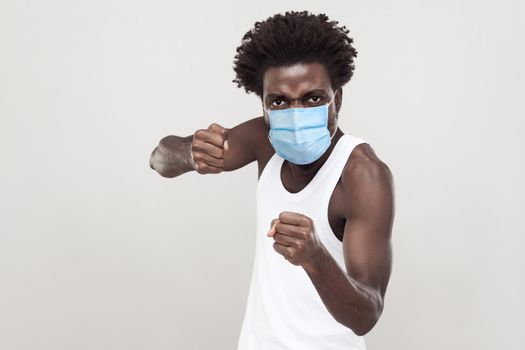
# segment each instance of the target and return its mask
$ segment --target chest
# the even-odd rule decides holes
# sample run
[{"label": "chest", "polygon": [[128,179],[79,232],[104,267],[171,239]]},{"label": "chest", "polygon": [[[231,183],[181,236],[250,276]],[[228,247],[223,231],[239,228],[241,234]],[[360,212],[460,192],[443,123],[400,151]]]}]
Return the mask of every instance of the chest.
[{"label": "chest", "polygon": [[[328,221],[333,232],[337,239],[342,242],[344,233],[344,228],[346,221],[345,214],[345,205],[349,205],[348,204],[344,197],[341,181],[340,178],[330,196],[327,215],[328,215]],[[314,176],[302,178],[298,178],[293,176],[283,167],[280,172],[280,179],[284,188],[291,193],[297,193],[304,189],[312,180]],[[259,168],[259,177],[262,172],[263,168]]]}]

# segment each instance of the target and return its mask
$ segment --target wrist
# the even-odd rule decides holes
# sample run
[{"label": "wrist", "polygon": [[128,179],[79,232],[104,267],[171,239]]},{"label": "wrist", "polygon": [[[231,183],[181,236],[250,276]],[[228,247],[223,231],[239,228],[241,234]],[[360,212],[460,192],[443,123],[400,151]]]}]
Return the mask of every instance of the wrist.
[{"label": "wrist", "polygon": [[185,140],[184,145],[185,143],[185,149],[186,153],[188,156],[186,157],[187,161],[188,170],[197,170],[196,167],[195,161],[194,161],[192,149],[193,135],[186,137]]},{"label": "wrist", "polygon": [[303,267],[308,274],[315,274],[319,272],[322,268],[323,264],[324,266],[325,261],[329,254],[324,245],[322,243],[321,245],[312,255],[308,263],[303,265]]}]

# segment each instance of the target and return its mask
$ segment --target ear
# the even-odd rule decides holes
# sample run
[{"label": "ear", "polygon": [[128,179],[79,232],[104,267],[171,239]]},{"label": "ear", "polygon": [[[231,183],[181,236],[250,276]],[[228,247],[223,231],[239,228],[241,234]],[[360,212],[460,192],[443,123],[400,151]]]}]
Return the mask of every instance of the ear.
[{"label": "ear", "polygon": [[339,89],[337,89],[335,98],[334,103],[335,101],[336,113],[338,114],[342,104],[342,99],[343,91],[341,86]]}]

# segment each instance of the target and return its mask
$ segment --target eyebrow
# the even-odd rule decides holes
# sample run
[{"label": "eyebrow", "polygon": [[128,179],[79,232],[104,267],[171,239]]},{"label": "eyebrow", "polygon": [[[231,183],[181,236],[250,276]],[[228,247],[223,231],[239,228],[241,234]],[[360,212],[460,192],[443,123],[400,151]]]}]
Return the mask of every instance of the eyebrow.
[{"label": "eyebrow", "polygon": [[[322,93],[320,94],[328,95],[326,91],[322,89],[314,89],[304,94],[302,97],[304,97],[315,94],[318,93],[316,94]],[[267,101],[273,98],[281,98],[288,99],[289,97],[283,94],[273,93],[271,93],[266,96],[266,101]]]}]

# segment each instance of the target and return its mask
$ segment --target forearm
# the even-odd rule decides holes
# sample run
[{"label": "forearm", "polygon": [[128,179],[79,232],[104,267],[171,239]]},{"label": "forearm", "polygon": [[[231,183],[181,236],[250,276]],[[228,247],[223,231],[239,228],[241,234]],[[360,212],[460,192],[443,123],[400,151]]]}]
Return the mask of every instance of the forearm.
[{"label": "forearm", "polygon": [[314,285],[324,304],[332,316],[340,323],[351,329],[355,333],[359,335],[363,335],[370,331],[376,323],[382,311],[382,300],[380,295],[371,288],[349,276],[344,270],[342,270],[324,246],[311,265],[303,267]]},{"label": "forearm", "polygon": [[193,161],[191,157],[191,146],[193,135],[185,137],[173,136],[164,137],[159,143],[152,153],[150,159],[150,167],[158,172],[162,176],[172,178],[187,172],[194,170]]}]

